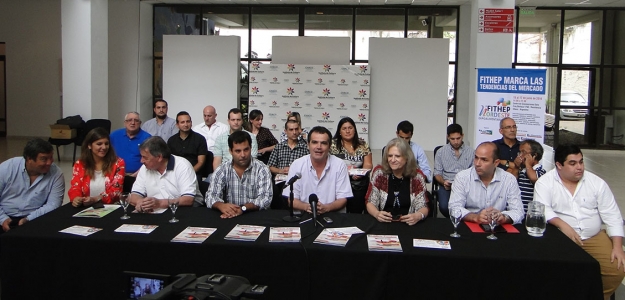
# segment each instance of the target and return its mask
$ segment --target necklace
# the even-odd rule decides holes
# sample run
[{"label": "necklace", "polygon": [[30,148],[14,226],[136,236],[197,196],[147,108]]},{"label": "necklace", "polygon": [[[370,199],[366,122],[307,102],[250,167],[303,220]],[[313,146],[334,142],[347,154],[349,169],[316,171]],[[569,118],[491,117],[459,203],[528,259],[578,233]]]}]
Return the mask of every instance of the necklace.
[{"label": "necklace", "polygon": [[403,177],[401,178],[396,177],[394,174],[391,174],[393,181],[393,189],[394,197],[393,208],[395,209],[399,209],[400,207],[400,202],[398,196],[399,196],[401,184],[403,183]]}]

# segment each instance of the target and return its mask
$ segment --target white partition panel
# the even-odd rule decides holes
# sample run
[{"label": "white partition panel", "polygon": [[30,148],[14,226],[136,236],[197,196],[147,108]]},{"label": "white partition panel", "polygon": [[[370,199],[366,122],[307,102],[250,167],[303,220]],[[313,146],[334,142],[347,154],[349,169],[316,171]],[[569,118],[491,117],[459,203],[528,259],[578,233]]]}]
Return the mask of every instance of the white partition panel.
[{"label": "white partition panel", "polygon": [[274,36],[272,40],[272,64],[287,64],[292,63],[306,65],[321,65],[325,64],[338,65],[348,65],[350,62],[350,37],[302,37]]},{"label": "white partition panel", "polygon": [[432,151],[438,145],[444,144],[446,139],[447,113],[447,94],[449,41],[445,39],[411,39],[389,38],[370,38],[369,45],[369,65],[371,66],[370,129],[369,135],[371,148],[376,149],[382,149],[391,138],[395,137],[396,127],[400,121],[407,120],[414,124],[415,130],[412,141],[417,143],[426,151]]},{"label": "white partition panel", "polygon": [[[164,35],[163,40],[163,97],[169,104],[169,116],[173,118],[180,111],[184,110],[190,113],[194,125],[200,124],[203,120],[202,111],[206,105],[213,105],[218,113],[217,120],[227,124],[227,112],[232,108],[238,107],[240,60],[240,38],[233,36],[192,36]],[[143,117],[144,121],[150,117]]]}]

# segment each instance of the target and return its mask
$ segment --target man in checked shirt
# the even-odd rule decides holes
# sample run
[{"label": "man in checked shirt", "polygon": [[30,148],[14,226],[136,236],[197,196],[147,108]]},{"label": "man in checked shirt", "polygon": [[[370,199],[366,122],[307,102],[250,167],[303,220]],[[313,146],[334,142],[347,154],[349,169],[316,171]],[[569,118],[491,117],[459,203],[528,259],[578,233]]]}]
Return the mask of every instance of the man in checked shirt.
[{"label": "man in checked shirt", "polygon": [[263,209],[267,209],[270,205],[273,194],[271,178],[271,174],[267,166],[251,156],[251,147],[252,143],[251,136],[246,132],[242,131],[238,131],[231,134],[228,138],[228,143],[229,151],[232,156],[232,160],[222,164],[215,170],[211,184],[206,194],[206,203],[208,208],[212,208],[218,210],[222,213],[221,218],[230,218],[235,217],[247,212]]}]

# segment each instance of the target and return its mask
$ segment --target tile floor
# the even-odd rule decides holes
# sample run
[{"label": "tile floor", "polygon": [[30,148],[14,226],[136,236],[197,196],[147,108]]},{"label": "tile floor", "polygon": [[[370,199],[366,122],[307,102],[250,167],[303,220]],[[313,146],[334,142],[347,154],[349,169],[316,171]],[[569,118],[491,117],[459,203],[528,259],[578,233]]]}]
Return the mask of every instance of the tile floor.
[{"label": "tile floor", "polygon": [[[615,196],[617,203],[621,209],[621,213],[625,215],[625,185],[623,181],[625,170],[620,169],[620,163],[625,162],[625,151],[605,150],[592,150],[588,149],[583,151],[585,159],[586,170],[590,171],[601,177],[607,182]],[[23,146],[29,138],[13,137],[2,137],[0,140],[0,162],[9,158],[22,155]],[[61,157],[61,161],[56,163],[61,167],[65,175],[66,187],[68,186],[71,179],[72,165],[71,158],[73,149],[73,145],[60,147]],[[546,147],[543,161],[543,165],[547,171],[554,168],[553,159],[553,152],[550,147]],[[374,165],[380,163],[381,157],[381,149],[373,150],[373,161]],[[623,283],[617,291],[616,299],[625,300],[625,286]],[[426,151],[430,163],[433,168],[433,151]],[[66,193],[64,201],[64,204],[69,201]],[[77,157],[81,154],[77,152]]]}]

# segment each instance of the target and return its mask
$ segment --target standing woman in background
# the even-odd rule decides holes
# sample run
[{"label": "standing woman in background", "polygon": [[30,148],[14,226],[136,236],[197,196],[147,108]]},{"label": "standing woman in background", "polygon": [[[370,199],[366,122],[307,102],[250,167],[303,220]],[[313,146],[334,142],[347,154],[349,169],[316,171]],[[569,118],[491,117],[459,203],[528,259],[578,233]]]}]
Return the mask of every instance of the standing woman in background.
[{"label": "standing woman in background", "polygon": [[125,164],[123,159],[117,157],[114,150],[110,145],[109,132],[105,129],[100,127],[92,130],[87,134],[83,142],[81,150],[81,158],[74,163],[71,182],[71,186],[68,192],[69,199],[74,207],[91,205],[97,201],[101,201],[106,204],[110,204],[116,202],[115,195],[122,192],[123,184],[125,173]]},{"label": "standing woman in background", "polygon": [[268,128],[262,126],[263,119],[263,115],[261,111],[255,109],[250,112],[248,116],[249,122],[249,127],[248,131],[252,132],[256,137],[257,142],[258,146],[258,159],[267,164],[270,156],[275,146],[278,142]]},{"label": "standing woman in background", "polygon": [[[330,148],[330,154],[336,156],[344,161],[348,169],[366,169],[371,170],[372,166],[372,157],[371,150],[367,142],[359,138],[354,121],[351,118],[347,117],[340,120]],[[367,175],[350,175],[350,181],[353,194],[353,198],[347,198],[346,212],[351,213],[358,213],[362,214],[365,209],[365,197],[369,184],[368,172]]]}]

